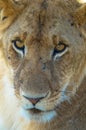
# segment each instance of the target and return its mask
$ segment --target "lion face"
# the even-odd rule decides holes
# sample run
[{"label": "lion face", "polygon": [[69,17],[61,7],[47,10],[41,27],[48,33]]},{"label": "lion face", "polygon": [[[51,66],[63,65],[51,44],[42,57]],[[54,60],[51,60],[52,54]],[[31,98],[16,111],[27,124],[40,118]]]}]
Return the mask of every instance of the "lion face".
[{"label": "lion face", "polygon": [[[77,2],[73,7],[74,2],[69,2],[65,3],[64,1],[57,0],[53,2],[49,0],[50,1],[44,1],[36,0],[36,2],[30,2],[28,0],[27,5],[23,10],[21,14],[15,21],[7,30],[4,35],[3,39],[5,54],[5,58],[9,68],[10,77],[11,77],[14,88],[15,94],[18,98],[19,102],[24,114],[26,113],[26,116],[31,119],[37,119],[42,121],[46,121],[50,120],[57,115],[57,110],[59,105],[64,101],[69,101],[72,96],[75,95],[76,91],[77,90],[85,75],[86,55],[86,38],[83,34],[80,28],[74,24],[73,18],[71,14],[72,9],[68,9],[71,5],[74,12],[78,6]],[[64,2],[64,7],[62,6]]]}]

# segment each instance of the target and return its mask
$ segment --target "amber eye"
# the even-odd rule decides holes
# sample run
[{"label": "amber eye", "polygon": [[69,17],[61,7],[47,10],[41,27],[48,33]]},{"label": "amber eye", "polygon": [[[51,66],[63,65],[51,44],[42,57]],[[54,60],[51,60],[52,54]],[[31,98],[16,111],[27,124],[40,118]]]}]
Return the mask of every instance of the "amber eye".
[{"label": "amber eye", "polygon": [[24,55],[25,51],[25,46],[22,40],[18,38],[14,39],[16,40],[12,40],[12,43],[15,50],[18,51],[22,52]]},{"label": "amber eye", "polygon": [[65,52],[65,51],[68,46],[69,45],[67,45],[63,42],[61,41],[57,44],[59,45],[56,45],[53,52],[53,56],[55,56],[56,54],[60,54],[64,52]]},{"label": "amber eye", "polygon": [[58,50],[58,53],[64,51],[66,49],[67,45],[60,41],[58,45],[56,47],[57,52]]}]

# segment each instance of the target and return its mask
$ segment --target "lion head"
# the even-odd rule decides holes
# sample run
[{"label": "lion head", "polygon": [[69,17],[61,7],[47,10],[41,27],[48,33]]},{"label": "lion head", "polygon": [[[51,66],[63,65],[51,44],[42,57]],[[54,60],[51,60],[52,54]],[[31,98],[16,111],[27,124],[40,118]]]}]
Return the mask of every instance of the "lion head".
[{"label": "lion head", "polygon": [[[13,4],[12,8],[19,8],[20,4],[24,5],[22,11],[20,8],[18,17],[13,21],[8,25],[10,25],[5,31],[2,38],[4,58],[8,67],[9,71],[8,78],[14,89],[15,95],[18,99],[19,105],[22,109],[24,114],[28,118],[35,120],[48,121],[57,116],[57,111],[58,107],[62,102],[67,101],[69,102],[72,97],[76,95],[76,91],[77,91],[85,76],[86,72],[86,36],[85,32],[86,24],[86,5],[80,5],[77,1],[73,0],[59,0],[31,0],[23,1],[21,0],[19,5],[16,1],[12,1],[12,5]],[[6,20],[7,16],[1,19]],[[16,16],[16,12],[14,10],[14,16]],[[1,30],[1,25],[0,28]]]}]

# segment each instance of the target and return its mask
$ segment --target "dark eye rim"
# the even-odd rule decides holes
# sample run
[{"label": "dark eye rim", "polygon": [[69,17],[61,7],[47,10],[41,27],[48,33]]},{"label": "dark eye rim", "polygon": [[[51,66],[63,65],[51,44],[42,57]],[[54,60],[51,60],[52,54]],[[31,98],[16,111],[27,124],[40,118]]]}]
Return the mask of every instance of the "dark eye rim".
[{"label": "dark eye rim", "polygon": [[14,45],[14,47],[20,51],[22,51],[24,55],[25,51],[25,46],[23,45],[22,47],[18,47],[17,45],[17,41],[18,42],[22,43],[23,41],[21,39],[17,38],[17,39],[11,41]]},{"label": "dark eye rim", "polygon": [[2,20],[4,21],[5,20],[9,17],[5,16],[3,16]]},{"label": "dark eye rim", "polygon": [[68,46],[69,45],[67,45],[62,41],[61,41],[57,44],[60,45],[64,45],[64,48],[61,50],[59,50],[55,47],[52,55],[53,57],[57,54],[64,52],[65,50]]}]

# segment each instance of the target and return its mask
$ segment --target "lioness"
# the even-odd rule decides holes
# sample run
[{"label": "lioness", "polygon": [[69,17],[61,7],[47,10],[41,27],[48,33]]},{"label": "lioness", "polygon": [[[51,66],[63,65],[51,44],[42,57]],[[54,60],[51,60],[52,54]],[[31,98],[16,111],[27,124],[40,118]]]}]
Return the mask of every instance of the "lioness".
[{"label": "lioness", "polygon": [[[4,33],[1,37],[0,48],[0,130],[86,130],[86,4],[81,4],[76,1],[78,0],[8,0],[8,2],[3,0],[5,6],[10,5],[12,6],[5,10],[5,15],[11,7],[15,9],[12,19],[6,16],[2,19],[8,22],[6,25],[1,22],[2,26],[0,26],[1,34]],[[2,10],[0,14],[2,17]],[[4,31],[4,26],[6,27]]]}]

